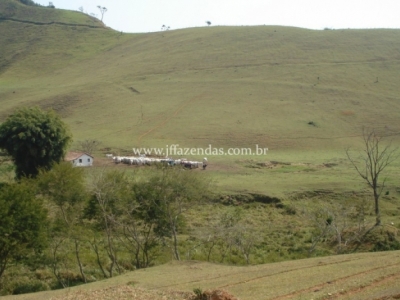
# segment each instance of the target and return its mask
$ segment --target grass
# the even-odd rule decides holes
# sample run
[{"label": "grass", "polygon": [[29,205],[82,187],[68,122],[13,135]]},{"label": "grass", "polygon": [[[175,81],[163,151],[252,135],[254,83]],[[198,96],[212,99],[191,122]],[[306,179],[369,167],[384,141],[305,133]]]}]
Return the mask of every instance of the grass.
[{"label": "grass", "polygon": [[[268,154],[259,156],[228,156],[207,155],[210,163],[205,172],[212,179],[215,195],[246,197],[252,193],[278,197],[286,206],[300,212],[324,203],[345,202],[353,194],[365,194],[366,187],[347,160],[344,148],[362,149],[362,126],[372,127],[392,137],[394,146],[400,146],[398,114],[400,110],[399,64],[400,30],[326,30],[320,31],[274,26],[196,28],[144,34],[127,34],[113,31],[94,19],[81,13],[55,9],[27,7],[12,0],[3,0],[0,6],[0,122],[21,105],[36,105],[57,111],[71,128],[75,140],[95,139],[111,150],[99,150],[95,155],[97,167],[121,168],[139,177],[142,169],[113,165],[103,157],[106,152],[115,154],[130,153],[131,147],[164,147],[175,143],[183,147],[221,148],[240,147],[269,147]],[[124,275],[114,279],[71,289],[98,289],[133,282],[146,289],[191,291],[195,288],[227,288],[242,299],[278,299],[303,298],[325,299],[329,293],[337,297],[353,299],[377,298],[400,293],[394,283],[399,277],[392,268],[392,262],[398,259],[398,251],[389,253],[332,257],[286,262],[272,265],[241,267],[189,262],[165,265]],[[310,228],[299,213],[291,216],[283,213],[283,209],[268,209],[257,203],[242,205],[256,231],[265,236],[272,251],[270,257],[260,250],[255,252],[253,258],[256,263],[284,259],[274,251],[297,247],[290,238],[295,233],[307,239]],[[399,164],[398,160],[387,169],[389,195],[382,198],[382,214],[384,222],[398,222]],[[221,205],[202,207],[188,213],[193,228],[198,223],[206,228],[211,212],[220,213],[227,209]],[[24,297],[63,297],[65,291],[53,291]],[[194,155],[186,158],[200,160],[205,155]]]},{"label": "grass", "polygon": [[329,257],[307,259],[263,265],[242,267],[213,264],[193,261],[179,262],[174,262],[148,269],[136,271],[101,282],[97,282],[69,289],[14,296],[7,296],[3,299],[64,299],[63,297],[82,294],[90,292],[87,299],[94,294],[106,300],[119,289],[114,287],[110,292],[107,288],[120,286],[122,291],[127,290],[126,286],[134,281],[134,287],[131,292],[133,297],[136,288],[159,292],[176,291],[191,292],[194,288],[199,287],[203,290],[210,289],[225,289],[242,300],[251,299],[302,299],[306,298],[323,299],[329,296],[345,299],[384,299],[384,297],[400,295],[400,290],[397,284],[399,277],[398,271],[399,251],[344,255]]},{"label": "grass", "polygon": [[29,6],[23,4],[15,0],[3,0],[0,4],[0,18],[9,19],[26,22],[30,22],[38,24],[63,23],[72,25],[98,27],[104,27],[104,24],[96,18],[90,17],[88,15],[65,10],[54,9],[45,7]]},{"label": "grass", "polygon": [[[262,146],[270,148],[272,154],[293,151],[300,157],[316,151],[331,149],[340,152],[346,145],[354,145],[363,125],[371,125],[372,119],[376,128],[397,133],[398,88],[397,83],[398,64],[395,52],[399,32],[395,30],[367,30],[315,31],[292,28],[262,26],[246,28],[223,27],[190,29],[148,34],[121,34],[109,30],[88,28],[72,30],[67,26],[28,26],[23,36],[18,39],[21,49],[32,47],[25,59],[17,59],[0,78],[8,82],[2,90],[3,116],[17,106],[27,102],[54,108],[65,116],[77,139],[92,137],[102,141],[109,146],[128,149],[137,146],[163,146],[174,143],[189,147],[205,147],[211,144],[216,147]],[[22,30],[19,25],[2,22],[3,31]],[[40,43],[28,37],[45,29],[41,35]],[[18,43],[10,43],[9,53],[15,53]],[[353,115],[343,114],[343,111],[353,111]],[[129,91],[133,86],[140,94]],[[311,119],[317,126],[308,125]],[[378,83],[374,83],[378,75],[381,79]],[[64,44],[72,45],[65,50]],[[375,104],[377,100],[380,104],[378,109]],[[88,112],[93,116],[86,119]],[[370,39],[375,41],[371,47]]]}]

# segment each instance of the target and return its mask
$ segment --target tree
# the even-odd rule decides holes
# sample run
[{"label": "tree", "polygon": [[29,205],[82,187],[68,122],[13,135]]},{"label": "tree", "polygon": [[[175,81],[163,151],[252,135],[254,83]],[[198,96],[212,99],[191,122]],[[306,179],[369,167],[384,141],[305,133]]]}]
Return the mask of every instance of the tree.
[{"label": "tree", "polygon": [[[108,171],[101,170],[98,172],[92,174],[91,187],[92,196],[85,210],[85,217],[91,220],[93,220],[97,230],[104,232],[104,240],[99,242],[104,242],[105,247],[104,247],[111,262],[108,268],[110,278],[114,273],[114,267],[116,267],[118,272],[121,273],[118,261],[118,244],[116,241],[118,220],[122,213],[127,209],[120,203],[126,203],[126,198],[131,196],[130,185],[129,180],[125,174],[116,170]],[[96,241],[93,241],[92,246],[98,258],[99,267],[104,270],[99,258],[99,249]]]},{"label": "tree", "polygon": [[41,201],[35,197],[34,189],[27,183],[14,183],[0,187],[0,218],[1,222],[0,231],[0,279],[3,274],[10,260],[19,258],[25,255],[34,249],[41,250],[46,243],[45,234],[45,230],[47,214],[43,207]]},{"label": "tree", "polygon": [[106,7],[102,7],[99,5],[97,6],[100,11],[101,15],[101,21],[103,21],[104,14],[107,12],[107,8]]},{"label": "tree", "polygon": [[71,135],[65,123],[52,111],[43,111],[36,107],[32,108],[22,108],[17,110],[14,114],[10,115],[4,123],[0,125],[0,148],[4,148],[12,158],[16,167],[16,174],[17,178],[25,177],[36,177],[40,169],[49,170],[54,163],[58,163],[64,158],[67,148],[71,141]]},{"label": "tree", "polygon": [[197,174],[183,169],[177,168],[163,167],[147,181],[136,186],[135,192],[135,196],[141,208],[142,212],[141,218],[147,222],[151,222],[155,223],[155,233],[163,237],[171,237],[173,243],[172,248],[175,259],[180,261],[180,256],[178,248],[178,236],[183,224],[183,214],[187,209],[203,200],[207,194],[208,190],[208,181],[204,180]]},{"label": "tree", "polygon": [[346,153],[348,158],[360,177],[366,182],[373,192],[374,204],[376,220],[376,226],[381,225],[381,218],[379,206],[379,200],[382,192],[385,186],[386,180],[387,178],[380,179],[384,170],[399,157],[397,149],[392,147],[390,142],[385,145],[383,143],[384,137],[379,135],[373,130],[369,130],[363,129],[363,140],[364,146],[363,155],[360,155],[361,163],[358,163],[350,154],[347,148]]},{"label": "tree", "polygon": [[210,21],[206,21],[206,23],[209,27],[211,24],[211,22]]},{"label": "tree", "polygon": [[96,140],[86,139],[87,140],[79,141],[78,142],[78,143],[80,150],[90,155],[95,151],[96,151],[101,143],[102,142],[100,142]]},{"label": "tree", "polygon": [[3,182],[13,182],[14,180],[14,167],[11,161],[11,158],[4,153],[4,152],[0,150],[0,186],[5,183]]},{"label": "tree", "polygon": [[[73,241],[75,248],[75,255],[83,282],[87,282],[80,256],[80,247],[82,240],[83,225],[81,224],[83,212],[83,206],[86,202],[88,195],[85,188],[84,171],[82,168],[75,168],[68,162],[62,162],[56,165],[49,171],[45,171],[41,170],[40,174],[37,178],[41,193],[53,204],[57,207],[58,212],[54,221],[55,227],[52,231],[58,238],[69,239]],[[61,279],[57,270],[56,253],[61,245],[57,245],[53,250],[53,273],[64,288],[66,285]]]},{"label": "tree", "polygon": [[40,5],[31,0],[19,0],[20,3],[30,6],[40,6]]}]

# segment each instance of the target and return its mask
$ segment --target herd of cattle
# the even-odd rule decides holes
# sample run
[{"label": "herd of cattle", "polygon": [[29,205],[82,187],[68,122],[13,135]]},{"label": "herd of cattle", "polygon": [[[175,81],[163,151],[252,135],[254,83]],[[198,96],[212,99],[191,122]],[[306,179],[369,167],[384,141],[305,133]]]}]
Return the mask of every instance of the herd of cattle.
[{"label": "herd of cattle", "polygon": [[142,156],[138,157],[132,156],[114,156],[107,154],[106,156],[113,159],[114,163],[118,164],[121,163],[131,165],[136,165],[140,166],[145,165],[153,165],[158,163],[165,164],[172,166],[176,165],[180,165],[186,168],[192,169],[201,167],[205,168],[207,164],[207,160],[206,158],[201,162],[195,161],[191,161],[184,159],[161,158],[157,158]]}]

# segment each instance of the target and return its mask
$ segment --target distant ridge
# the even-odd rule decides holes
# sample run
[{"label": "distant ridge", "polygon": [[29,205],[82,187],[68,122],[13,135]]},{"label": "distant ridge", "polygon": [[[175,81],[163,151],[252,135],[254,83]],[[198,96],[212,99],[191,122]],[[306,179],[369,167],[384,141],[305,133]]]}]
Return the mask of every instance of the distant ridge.
[{"label": "distant ridge", "polygon": [[[69,123],[77,140],[90,136],[114,147],[123,148],[177,144],[198,148],[212,144],[218,147],[248,147],[252,145],[264,145],[276,153],[310,151],[314,149],[342,149],[354,143],[363,126],[372,126],[388,134],[399,132],[398,113],[400,109],[398,77],[400,65],[400,30],[389,29],[331,30],[315,30],[278,26],[227,26],[201,27],[159,32],[131,34],[111,30],[98,20],[80,12],[23,5],[13,0],[0,0],[0,7],[0,121],[21,105],[38,105],[44,108],[51,107],[64,116]],[[140,91],[140,97],[131,97],[136,91]]]},{"label": "distant ridge", "polygon": [[54,21],[48,22],[39,22],[23,20],[16,19],[12,18],[0,17],[0,21],[12,21],[17,22],[30,24],[37,25],[58,25],[75,26],[79,26],[93,28],[105,28],[107,27],[103,27],[92,25],[72,23],[67,23]]},{"label": "distant ridge", "polygon": [[96,18],[80,12],[39,6],[34,6],[26,5],[14,0],[0,0],[0,21],[10,20],[11,21],[17,21],[25,23],[40,25],[58,24],[63,25],[68,25],[81,26],[85,25],[91,27],[105,27],[104,23]]}]

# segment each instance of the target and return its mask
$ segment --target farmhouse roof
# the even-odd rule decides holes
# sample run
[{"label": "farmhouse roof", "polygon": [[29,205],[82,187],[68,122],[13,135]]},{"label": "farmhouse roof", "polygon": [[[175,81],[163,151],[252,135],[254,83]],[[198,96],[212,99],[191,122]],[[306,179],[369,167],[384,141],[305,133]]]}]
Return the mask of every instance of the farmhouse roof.
[{"label": "farmhouse roof", "polygon": [[94,157],[84,152],[68,152],[65,157],[65,161],[72,161],[77,159],[83,155],[86,155],[91,157],[92,158]]}]

